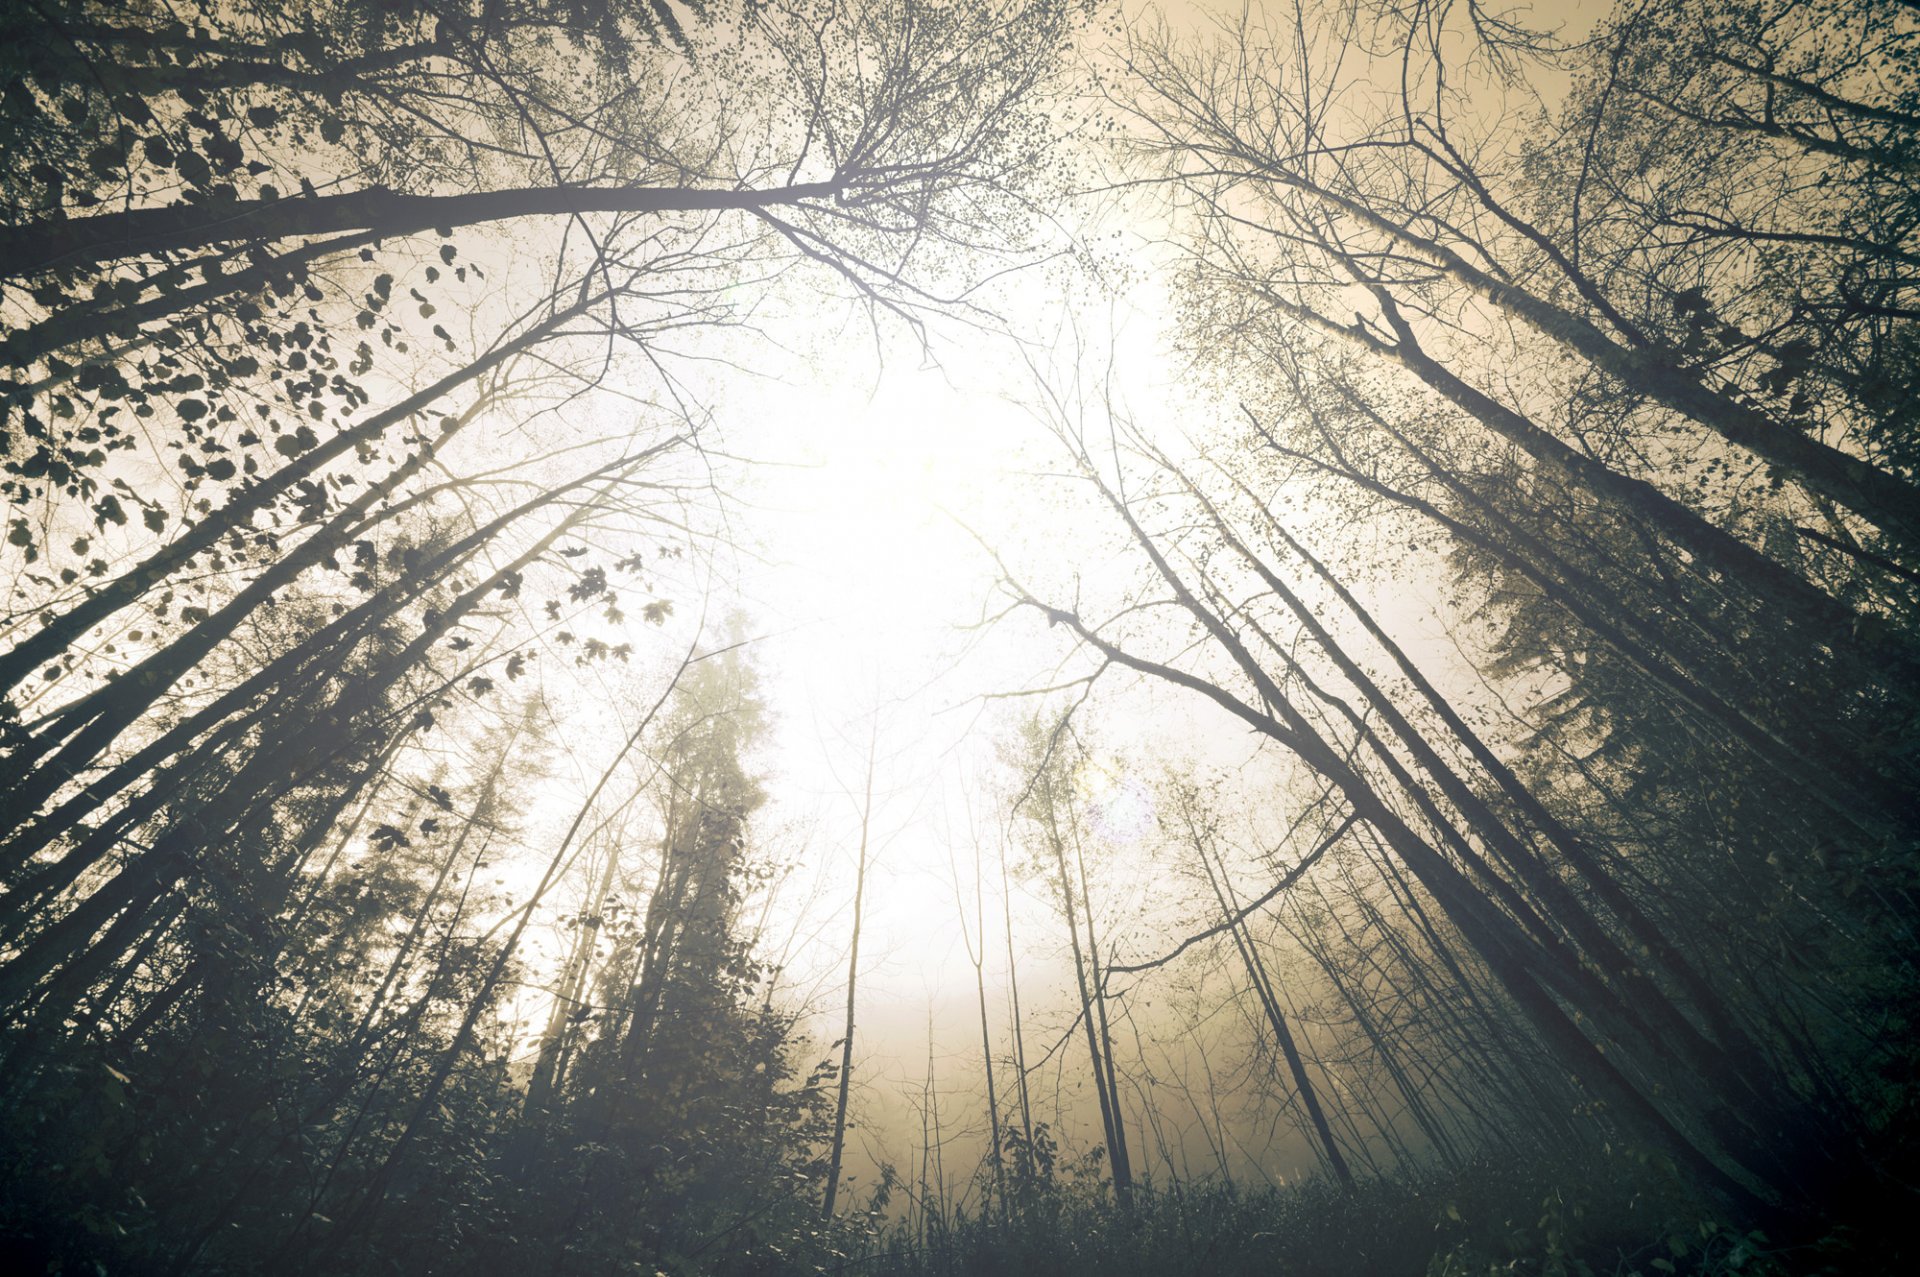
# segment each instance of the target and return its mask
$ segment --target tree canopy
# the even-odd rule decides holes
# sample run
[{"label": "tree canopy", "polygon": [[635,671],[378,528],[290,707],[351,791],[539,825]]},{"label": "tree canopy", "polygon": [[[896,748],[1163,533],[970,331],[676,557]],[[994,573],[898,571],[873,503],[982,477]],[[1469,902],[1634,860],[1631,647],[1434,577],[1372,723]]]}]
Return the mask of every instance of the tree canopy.
[{"label": "tree canopy", "polygon": [[[1062,0],[333,0],[312,4],[46,0],[0,14],[0,565],[0,1242],[46,1272],[893,1272],[1902,1272],[1912,1264],[1920,811],[1920,8],[1891,0],[1682,0],[1553,22],[1468,1],[1249,6],[1219,14]],[[908,526],[845,521],[860,503],[954,525],[964,550],[908,565],[966,624],[894,665],[843,642],[830,700],[794,666],[808,617],[755,598],[755,577],[805,583],[790,506],[920,556]],[[810,503],[783,442],[843,426],[810,400],[921,364],[893,434],[970,433]],[[930,495],[956,454],[988,476],[966,510]],[[870,580],[861,616],[919,606]]]}]

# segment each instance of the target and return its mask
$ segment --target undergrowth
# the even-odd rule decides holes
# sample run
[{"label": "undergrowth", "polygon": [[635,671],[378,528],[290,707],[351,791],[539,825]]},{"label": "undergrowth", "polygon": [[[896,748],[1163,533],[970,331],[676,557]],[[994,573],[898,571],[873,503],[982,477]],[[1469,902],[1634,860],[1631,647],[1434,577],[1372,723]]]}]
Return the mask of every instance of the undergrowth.
[{"label": "undergrowth", "polygon": [[1278,1185],[1136,1184],[1124,1205],[1091,1175],[1025,1179],[1008,1185],[1004,1202],[902,1222],[884,1234],[878,1252],[848,1265],[847,1270],[893,1277],[1126,1277],[1135,1273],[1219,1277],[1506,1277],[1511,1274],[1572,1277],[1799,1277],[1905,1271],[1878,1247],[1860,1246],[1856,1229],[1837,1227],[1792,1244],[1733,1222],[1657,1166],[1617,1156],[1597,1165],[1543,1165],[1487,1159],[1456,1170],[1413,1173],[1344,1187],[1320,1177]]}]

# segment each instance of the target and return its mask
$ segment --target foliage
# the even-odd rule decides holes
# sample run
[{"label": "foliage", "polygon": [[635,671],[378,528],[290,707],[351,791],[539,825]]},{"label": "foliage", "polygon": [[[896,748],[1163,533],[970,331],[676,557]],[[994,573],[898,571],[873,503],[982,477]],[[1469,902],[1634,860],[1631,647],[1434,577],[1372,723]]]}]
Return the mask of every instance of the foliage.
[{"label": "foliage", "polygon": [[[1920,977],[1910,944],[1920,900],[1920,305],[1920,27],[1909,3],[1712,0],[1621,7],[1576,43],[1467,5],[1304,4],[1220,26],[1211,44],[1144,27],[1075,62],[1095,6],[1065,1],[324,0],[49,1],[0,14],[0,472],[8,598],[0,634],[0,1241],[53,1272],[1108,1273],[1753,1274],[1911,1268]],[[1041,253],[1096,155],[1072,135],[1097,97],[1113,189],[1158,188],[1188,373],[1238,410],[1186,450],[1106,398],[1046,387],[1040,412],[1119,552],[1111,565],[1002,562],[1004,599],[1063,639],[1074,703],[1026,716],[1001,750],[1003,855],[1046,907],[1070,1026],[1038,1064],[1027,1059],[1007,902],[1012,1061],[988,1018],[984,892],[974,892],[980,1067],[1019,1086],[986,1106],[987,1152],[962,1205],[885,1171],[865,1210],[835,1213],[852,1036],[823,1049],[748,920],[779,884],[760,749],[773,710],[736,619],[717,643],[704,608],[733,512],[702,437],[715,380],[839,296],[873,323],[993,319],[971,299],[980,279]],[[1207,1081],[1330,1172],[1258,1189],[1220,1179],[1149,1181],[1166,1095],[1133,1013],[1163,978],[1190,1021],[1231,1024],[1232,1081]],[[1107,826],[1099,691],[1122,677],[1179,691],[1250,741],[1234,778],[1152,759],[1157,819]],[[1032,1119],[1029,1072],[1091,1079],[1099,1138]],[[1460,662],[1431,670],[1401,588],[1416,573],[1437,583]],[[1187,937],[1131,955],[1147,908]]]},{"label": "foliage", "polygon": [[1579,1274],[1686,1273],[1707,1277],[1783,1274],[1801,1267],[1763,1236],[1733,1233],[1682,1191],[1619,1159],[1592,1166],[1521,1164],[1485,1157],[1455,1172],[1420,1172],[1343,1189],[1323,1177],[1274,1186],[1190,1185],[1143,1186],[1125,1212],[1093,1186],[1055,1186],[1006,1221],[987,1216],[955,1216],[937,1239],[918,1247],[898,1239],[875,1269],[888,1274],[1155,1273],[1186,1271],[1316,1277],[1361,1272],[1389,1277],[1481,1277],[1497,1273]]}]

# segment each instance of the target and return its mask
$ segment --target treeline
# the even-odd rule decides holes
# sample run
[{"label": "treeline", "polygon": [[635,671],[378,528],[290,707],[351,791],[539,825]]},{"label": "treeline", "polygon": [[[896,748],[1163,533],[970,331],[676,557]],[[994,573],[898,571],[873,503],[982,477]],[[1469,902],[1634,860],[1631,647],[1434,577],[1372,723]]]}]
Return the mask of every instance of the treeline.
[{"label": "treeline", "polygon": [[[1186,1258],[1332,1272],[1359,1230],[1379,1271],[1581,1262],[1723,1271],[1900,1262],[1913,1166],[1920,468],[1912,421],[1920,374],[1920,12],[1889,0],[1711,0],[1619,10],[1573,40],[1470,4],[1257,9],[1219,25],[1102,27],[1077,5],[347,2],[317,6],[55,4],[8,14],[0,104],[7,605],[0,668],[0,1232],[42,1267],[146,1271],[999,1271]],[[1149,200],[1181,251],[1179,337],[1193,377],[1227,406],[1218,422],[1136,420],[1071,373],[1039,389],[1085,510],[1126,547],[1126,584],[1001,538],[1001,594],[1085,662],[1073,705],[1009,733],[984,796],[1006,841],[1000,872],[1054,907],[1075,1059],[1098,1114],[1098,1148],[1065,1150],[1032,1099],[1022,1018],[989,1020],[987,892],[955,886],[977,980],[987,1155],[956,1201],[888,1172],[863,1201],[841,1193],[860,959],[856,936],[843,1033],[807,1035],[756,941],[772,858],[753,832],[763,698],[740,640],[704,616],[718,538],[699,368],[830,293],[909,331],[970,304],[968,284],[1038,247],[1093,173]],[[1181,1183],[1137,1006],[1173,979],[1186,1010],[1236,1013],[1250,1049],[1233,1066],[1256,1113],[1293,1126],[1323,1175],[1303,1189],[1244,1194],[1212,1077],[1190,1108],[1226,1186]],[[1258,741],[1258,765],[1231,779],[1111,738],[1153,823],[1121,838],[1093,802],[1105,699],[1119,684],[1176,689]],[[1409,577],[1440,581],[1458,663],[1427,656]],[[1146,859],[1159,930],[1142,931],[1126,856]]]},{"label": "treeline", "polygon": [[[1370,1149],[1446,1166],[1515,1145],[1554,1160],[1627,1142],[1711,1193],[1719,1212],[1810,1244],[1841,1214],[1904,1210],[1913,997],[1916,478],[1910,430],[1918,24],[1906,5],[1700,4],[1621,10],[1572,44],[1470,6],[1248,16],[1201,38],[1151,31],[1128,42],[1107,85],[1134,174],[1159,186],[1183,235],[1186,349],[1234,400],[1239,424],[1193,440],[1083,390],[1056,392],[1042,407],[1097,506],[1132,546],[1140,575],[1128,590],[1086,599],[1052,567],[1010,555],[1005,592],[1079,640],[1098,672],[1129,670],[1211,701],[1294,763],[1300,826],[1232,879],[1219,855],[1219,809],[1175,791],[1161,806],[1166,838],[1183,848],[1290,1087],[1289,1112],[1338,1180]],[[1485,684],[1413,659],[1401,563],[1446,568],[1450,624]],[[1267,961],[1311,959],[1294,996],[1328,1006],[1340,1068],[1303,1069]],[[1252,916],[1236,904],[1320,862]],[[1551,71],[1572,87],[1551,101],[1527,96]],[[1353,1094],[1356,1055],[1373,1081]]]},{"label": "treeline", "polygon": [[[4,477],[8,598],[0,670],[0,1023],[7,1157],[0,1230],[36,1271],[406,1271],[774,1262],[769,1241],[817,1252],[824,1087],[751,947],[765,858],[749,836],[754,691],[740,652],[702,620],[722,527],[704,448],[710,361],[740,357],[784,309],[834,296],[906,325],[976,268],[976,244],[1017,254],[1050,175],[1044,95],[1079,17],[1068,7],[512,3],[92,4],[9,7],[3,23]],[[542,940],[558,924],[573,946],[550,971]],[[518,1020],[544,1018],[531,1059]]]}]

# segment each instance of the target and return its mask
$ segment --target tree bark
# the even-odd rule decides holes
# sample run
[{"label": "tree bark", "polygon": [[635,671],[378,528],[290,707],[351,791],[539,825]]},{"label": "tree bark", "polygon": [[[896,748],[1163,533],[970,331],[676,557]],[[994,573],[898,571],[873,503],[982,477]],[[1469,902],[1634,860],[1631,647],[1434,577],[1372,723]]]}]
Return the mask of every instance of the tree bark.
[{"label": "tree bark", "polygon": [[453,228],[526,217],[760,210],[833,199],[850,189],[844,176],[832,180],[794,184],[769,190],[623,187],[535,187],[445,195],[414,195],[379,187],[333,195],[238,201],[223,205],[184,204],[38,222],[0,230],[0,272],[12,279],[51,271],[241,241],[275,241],[296,237],[370,231],[384,238],[398,238],[437,228]]},{"label": "tree bark", "polygon": [[878,712],[870,729],[869,753],[862,804],[848,970],[848,980],[834,1126],[822,1212],[823,1218],[831,1220],[834,1214],[842,1162],[850,1091],[853,1039],[855,1026],[859,949],[863,919],[864,897],[872,806],[872,786],[876,760]]}]

